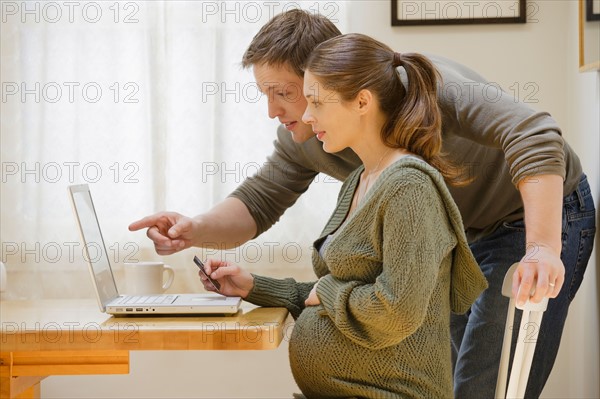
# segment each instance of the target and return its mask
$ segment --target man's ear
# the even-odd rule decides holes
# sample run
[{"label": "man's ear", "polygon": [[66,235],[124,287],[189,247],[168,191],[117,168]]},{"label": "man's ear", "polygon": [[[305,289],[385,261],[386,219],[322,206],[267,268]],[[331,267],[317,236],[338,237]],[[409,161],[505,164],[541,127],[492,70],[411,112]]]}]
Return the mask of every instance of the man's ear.
[{"label": "man's ear", "polygon": [[374,101],[372,93],[366,89],[362,89],[356,97],[355,102],[355,107],[357,112],[362,115],[369,111],[372,106]]}]

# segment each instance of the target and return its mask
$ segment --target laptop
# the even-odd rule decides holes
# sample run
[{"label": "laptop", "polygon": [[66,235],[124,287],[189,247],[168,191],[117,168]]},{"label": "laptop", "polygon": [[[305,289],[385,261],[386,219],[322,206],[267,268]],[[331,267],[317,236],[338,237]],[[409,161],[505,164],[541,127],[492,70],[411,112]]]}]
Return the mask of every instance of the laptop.
[{"label": "laptop", "polygon": [[[175,314],[232,314],[237,312],[241,303],[241,297],[227,297],[214,293],[192,294],[167,294],[143,296],[131,296],[119,294],[110,263],[89,188],[87,184],[68,186],[70,196],[82,240],[86,258],[99,305],[102,312],[115,315],[152,315]],[[92,245],[94,249],[94,258],[90,256],[89,249]]]}]

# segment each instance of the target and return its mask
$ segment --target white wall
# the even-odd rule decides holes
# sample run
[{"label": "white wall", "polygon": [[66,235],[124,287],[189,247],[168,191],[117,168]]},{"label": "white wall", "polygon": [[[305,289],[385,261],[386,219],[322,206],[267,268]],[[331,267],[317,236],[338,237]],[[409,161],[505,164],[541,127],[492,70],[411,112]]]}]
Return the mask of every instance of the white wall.
[{"label": "white wall", "polygon": [[[529,17],[538,21],[520,25],[490,25],[390,27],[390,0],[352,1],[347,4],[350,17],[347,32],[362,32],[388,43],[398,51],[415,51],[441,54],[473,67],[489,79],[523,97],[528,96],[533,107],[550,111],[564,128],[564,135],[580,155],[597,203],[600,198],[600,169],[598,157],[600,146],[600,76],[598,72],[579,73],[577,66],[577,2],[573,0],[558,0],[530,1]],[[125,376],[50,377],[42,385],[42,393],[45,398],[94,397],[289,397],[296,389],[290,374],[287,358],[287,348],[285,344],[277,350],[270,352],[209,352],[133,353],[132,358],[132,373]],[[585,280],[571,308],[558,359],[543,396],[547,398],[600,398],[599,332],[600,328],[598,287],[600,282],[597,270],[600,259],[599,251],[595,251],[587,271]]]},{"label": "white wall", "polygon": [[[556,365],[544,392],[544,397],[596,398],[600,397],[600,382],[597,377],[600,373],[599,337],[600,325],[599,297],[600,276],[597,271],[600,260],[600,237],[597,232],[592,261],[588,266],[583,284],[571,308]],[[567,88],[564,107],[568,115],[566,127],[569,132],[568,139],[580,156],[591,186],[597,209],[600,202],[600,160],[598,156],[600,148],[600,71],[579,73],[575,62],[568,62],[566,78]],[[565,59],[576,60],[578,55],[576,22],[577,20],[577,8],[574,1],[569,4],[565,14],[569,22],[567,34],[569,40]],[[600,224],[600,215],[597,214],[597,229]]]}]

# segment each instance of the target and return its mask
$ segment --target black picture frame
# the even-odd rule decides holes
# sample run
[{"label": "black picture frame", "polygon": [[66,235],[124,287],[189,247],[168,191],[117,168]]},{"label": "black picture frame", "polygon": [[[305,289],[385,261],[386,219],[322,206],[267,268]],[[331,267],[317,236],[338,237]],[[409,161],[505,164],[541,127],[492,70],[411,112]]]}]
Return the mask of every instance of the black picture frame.
[{"label": "black picture frame", "polygon": [[600,21],[600,12],[596,13],[595,14],[593,4],[593,0],[586,0],[586,21]]},{"label": "black picture frame", "polygon": [[[442,1],[426,3],[422,1],[410,0],[392,0],[391,5],[391,22],[392,26],[444,25],[479,24],[494,24],[527,23],[527,5],[526,0],[516,0],[518,5],[513,13],[517,15],[486,17],[469,16],[474,4],[481,6],[483,12],[486,6],[497,6],[499,2],[492,0],[486,0],[475,2],[468,0]],[[412,13],[420,11],[421,16],[425,15],[434,18],[398,18],[398,11],[407,9],[409,6]],[[432,3],[434,8],[430,8],[424,11],[417,8],[420,7],[429,7]],[[444,13],[443,7],[447,7],[447,13]],[[437,7],[438,9],[438,15],[434,14]]]}]

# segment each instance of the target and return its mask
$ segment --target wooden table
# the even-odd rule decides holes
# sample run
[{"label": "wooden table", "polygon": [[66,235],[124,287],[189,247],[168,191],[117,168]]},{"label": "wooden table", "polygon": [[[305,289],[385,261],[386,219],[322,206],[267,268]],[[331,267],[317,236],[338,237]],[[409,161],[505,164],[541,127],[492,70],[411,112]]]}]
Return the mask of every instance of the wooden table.
[{"label": "wooden table", "polygon": [[0,301],[0,398],[31,398],[40,396],[40,381],[47,376],[57,375],[108,374],[129,374],[129,352],[135,350],[264,350],[277,348],[283,339],[288,311],[282,308],[261,308],[245,303],[236,315],[228,316],[113,317],[100,312],[96,302],[89,300],[44,300],[40,301]]}]

